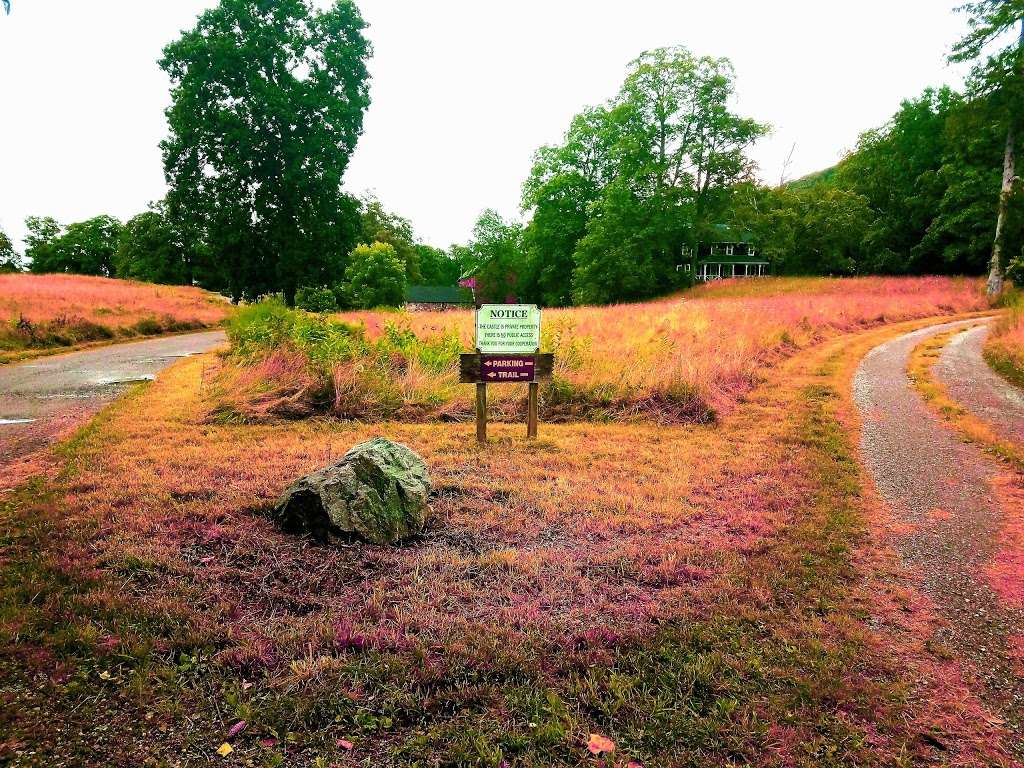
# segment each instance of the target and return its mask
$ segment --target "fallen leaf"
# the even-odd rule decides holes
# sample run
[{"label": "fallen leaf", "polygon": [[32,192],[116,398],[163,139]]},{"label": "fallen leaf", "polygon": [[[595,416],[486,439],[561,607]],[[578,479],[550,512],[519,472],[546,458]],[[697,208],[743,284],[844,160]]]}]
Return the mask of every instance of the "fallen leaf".
[{"label": "fallen leaf", "polygon": [[224,742],[217,751],[217,754],[223,757],[227,756],[233,752],[232,746],[226,742]]},{"label": "fallen leaf", "polygon": [[347,750],[351,750],[354,746],[352,742],[344,739],[339,739],[336,741],[336,745],[341,748]]},{"label": "fallen leaf", "polygon": [[240,733],[247,727],[247,721],[241,720],[233,725],[229,730],[226,737],[227,740],[231,740]]},{"label": "fallen leaf", "polygon": [[614,742],[607,737],[597,733],[590,733],[587,745],[588,751],[595,755],[599,755],[608,752],[614,752],[616,748]]},{"label": "fallen leaf", "polygon": [[642,764],[638,762],[634,761],[630,761],[627,765],[627,768],[643,768]]},{"label": "fallen leaf", "polygon": [[276,746],[277,740],[273,738],[262,738],[259,743],[264,747],[269,748]]}]

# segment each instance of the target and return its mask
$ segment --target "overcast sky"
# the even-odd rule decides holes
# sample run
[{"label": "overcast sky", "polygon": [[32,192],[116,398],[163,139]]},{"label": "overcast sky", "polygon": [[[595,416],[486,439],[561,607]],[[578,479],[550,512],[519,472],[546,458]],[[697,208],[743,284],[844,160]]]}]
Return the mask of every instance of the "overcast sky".
[{"label": "overcast sky", "polygon": [[[931,85],[962,83],[963,69],[947,67],[944,56],[966,25],[947,0],[630,0],[360,0],[375,52],[370,67],[372,104],[366,116],[365,130],[345,180],[353,193],[372,188],[388,207],[411,219],[421,239],[439,246],[465,241],[480,210],[492,206],[505,215],[518,215],[519,191],[537,146],[558,141],[575,112],[613,96],[621,83],[627,62],[645,49],[682,43],[696,53],[731,57],[738,77],[737,111],[772,125],[775,132],[753,150],[763,179],[777,184],[787,155],[795,143],[790,178],[834,164],[864,130],[884,122],[904,99]],[[165,193],[158,142],[164,137],[169,83],[156,64],[161,48],[217,0],[12,0],[12,14],[0,17],[0,228],[20,240],[27,215],[51,215],[66,223],[106,212],[125,220]]]}]

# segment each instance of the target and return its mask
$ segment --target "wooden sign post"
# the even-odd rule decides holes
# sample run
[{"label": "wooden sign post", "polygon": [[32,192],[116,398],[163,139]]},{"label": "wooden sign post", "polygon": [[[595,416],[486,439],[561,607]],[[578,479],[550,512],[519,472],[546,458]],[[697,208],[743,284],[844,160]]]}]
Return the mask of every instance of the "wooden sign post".
[{"label": "wooden sign post", "polygon": [[553,354],[539,354],[541,313],[535,305],[483,305],[476,310],[476,353],[460,355],[460,382],[476,384],[476,430],[478,443],[487,443],[487,383],[528,383],[527,438],[536,438],[538,429],[539,382],[551,379],[553,368]]}]

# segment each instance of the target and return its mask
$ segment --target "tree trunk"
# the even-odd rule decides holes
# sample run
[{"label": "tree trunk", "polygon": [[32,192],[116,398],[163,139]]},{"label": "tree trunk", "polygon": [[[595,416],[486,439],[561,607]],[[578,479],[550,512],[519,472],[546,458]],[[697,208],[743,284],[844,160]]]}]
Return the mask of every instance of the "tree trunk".
[{"label": "tree trunk", "polygon": [[987,294],[991,297],[1001,294],[1003,286],[1002,265],[1005,228],[1010,198],[1012,192],[1015,175],[1015,131],[1012,121],[1008,129],[1004,158],[1004,165],[995,236],[989,268],[989,273],[987,285]]},{"label": "tree trunk", "polygon": [[[1016,175],[1015,162],[1015,135],[1016,111],[1011,108],[1004,156],[1004,164],[1001,191],[999,201],[996,230],[989,267],[987,286],[987,296],[992,297],[1000,295],[1003,288],[1003,256],[1006,220],[1011,196]],[[1022,19],[1018,46],[1024,49],[1024,21]]]}]

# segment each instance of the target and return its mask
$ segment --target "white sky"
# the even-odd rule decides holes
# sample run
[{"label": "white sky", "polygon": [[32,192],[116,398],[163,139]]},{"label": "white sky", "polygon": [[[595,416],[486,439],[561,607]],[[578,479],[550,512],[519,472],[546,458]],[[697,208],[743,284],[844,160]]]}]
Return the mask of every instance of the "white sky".
[{"label": "white sky", "polygon": [[[374,190],[386,206],[411,219],[422,240],[442,247],[466,240],[480,210],[493,206],[505,215],[518,215],[520,189],[537,146],[558,141],[575,113],[616,93],[628,61],[645,49],[682,43],[698,54],[731,57],[737,71],[739,113],[773,124],[775,132],[752,152],[765,180],[776,183],[794,141],[791,178],[831,165],[854,144],[860,131],[880,124],[897,109],[899,101],[930,85],[961,84],[963,70],[946,67],[945,54],[966,26],[950,0],[633,0],[360,0],[375,50],[370,67],[372,100],[363,135],[345,180],[350,191]],[[0,227],[20,241],[27,215],[52,215],[65,224],[105,212],[125,220],[165,193],[158,143],[166,132],[163,112],[169,101],[167,80],[156,64],[162,47],[216,0],[12,0],[11,16],[0,15]]]}]

